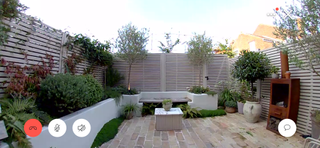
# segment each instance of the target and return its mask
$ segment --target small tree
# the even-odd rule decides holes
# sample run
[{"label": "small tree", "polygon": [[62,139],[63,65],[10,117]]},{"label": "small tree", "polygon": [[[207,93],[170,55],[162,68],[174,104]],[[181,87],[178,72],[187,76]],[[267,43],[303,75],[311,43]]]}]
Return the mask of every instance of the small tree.
[{"label": "small tree", "polygon": [[212,49],[213,45],[212,44],[212,40],[210,37],[206,37],[204,32],[204,34],[203,35],[199,35],[195,34],[195,35],[188,43],[188,52],[187,54],[188,58],[193,65],[198,67],[199,69],[199,87],[201,83],[202,67],[204,64],[208,64],[211,60],[213,56],[213,52]]},{"label": "small tree", "polygon": [[[278,37],[285,41],[285,43],[293,45],[293,47],[289,47],[283,43],[276,44],[276,47],[280,48],[284,53],[288,54],[289,60],[290,62],[295,64],[298,67],[304,70],[309,70],[319,76],[319,69],[315,69],[320,65],[320,55],[319,51],[320,47],[320,35],[319,37],[320,29],[320,17],[319,13],[320,7],[320,0],[301,0],[300,7],[293,5],[289,6],[288,12],[292,11],[288,17],[285,12],[281,11],[277,11],[279,18],[274,20],[274,24],[278,27],[274,28],[277,30],[273,33]],[[285,10],[282,7],[281,10]]]},{"label": "small tree", "polygon": [[159,41],[161,45],[160,47],[159,45],[160,50],[165,53],[171,53],[173,49],[173,47],[180,43],[180,40],[178,39],[176,40],[174,44],[173,44],[171,39],[171,35],[170,33],[166,33],[165,36],[167,44],[167,46],[166,46],[160,41]]},{"label": "small tree", "polygon": [[257,79],[263,80],[270,75],[270,68],[271,66],[270,61],[264,53],[242,50],[238,59],[234,64],[234,68],[232,71],[232,75],[233,77],[242,81],[244,80],[250,83],[251,85],[251,99],[254,100],[254,89],[253,84]]},{"label": "small tree", "polygon": [[149,31],[145,28],[140,29],[142,30],[138,30],[138,28],[130,23],[118,30],[118,37],[116,42],[116,46],[118,49],[118,53],[117,51],[116,56],[127,62],[129,64],[128,83],[128,90],[130,90],[130,77],[132,65],[137,61],[146,59],[147,55],[146,45],[149,37],[148,34]]},{"label": "small tree", "polygon": [[228,41],[226,38],[225,43],[225,44],[219,42],[218,46],[214,51],[219,54],[227,54],[228,56],[228,58],[234,58],[235,54],[230,46],[228,46]]}]

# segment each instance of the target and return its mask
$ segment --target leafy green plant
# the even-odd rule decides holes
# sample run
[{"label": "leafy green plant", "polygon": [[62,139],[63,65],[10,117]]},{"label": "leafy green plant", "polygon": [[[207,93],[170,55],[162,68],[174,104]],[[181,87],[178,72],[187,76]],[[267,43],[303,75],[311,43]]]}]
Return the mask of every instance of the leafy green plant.
[{"label": "leafy green plant", "polygon": [[207,86],[207,88],[202,87],[204,86],[193,86],[187,90],[189,91],[187,92],[198,94],[206,93],[210,91],[210,90]]},{"label": "leafy green plant", "polygon": [[116,103],[118,106],[121,98],[121,96],[122,94],[120,92],[113,89],[109,87],[108,87],[104,90],[104,94],[103,99],[114,98],[116,102]]},{"label": "leafy green plant", "polygon": [[217,93],[213,91],[209,91],[205,93],[208,94],[206,95],[213,96],[217,94]]},{"label": "leafy green plant", "polygon": [[129,95],[133,95],[138,94],[138,91],[136,89],[132,88],[129,90],[124,86],[119,86],[117,87],[113,87],[112,90],[119,92],[122,94]]},{"label": "leafy green plant", "polygon": [[232,91],[228,89],[224,89],[220,94],[219,97],[223,102],[228,101],[235,101],[235,99],[232,92],[230,92]]},{"label": "leafy green plant", "polygon": [[201,116],[203,118],[208,117],[212,117],[226,115],[226,112],[222,109],[218,109],[216,110],[200,110]]},{"label": "leafy green plant", "polygon": [[280,69],[278,67],[274,66],[272,66],[270,72],[276,74],[278,73]]},{"label": "leafy green plant", "polygon": [[4,43],[6,43],[9,36],[7,33],[11,30],[9,25],[5,24],[3,21],[4,18],[12,19],[19,18],[19,14],[20,16],[28,7],[20,3],[19,0],[1,0],[0,5],[0,46],[3,46]]},{"label": "leafy green plant", "polygon": [[119,73],[117,69],[115,69],[111,66],[109,66],[106,70],[106,86],[113,87],[119,82],[124,79],[124,76]]},{"label": "leafy green plant", "polygon": [[118,129],[120,125],[121,125],[124,120],[124,119],[120,117],[121,118],[115,118],[111,120],[105,124],[104,125],[99,132],[95,138],[93,143],[91,147],[91,148],[95,148],[99,147],[103,144],[114,138],[118,132]]},{"label": "leafy green plant", "polygon": [[173,45],[172,43],[171,36],[171,33],[165,33],[165,37],[167,42],[167,46],[166,46],[160,41],[159,41],[161,45],[160,47],[159,45],[160,50],[165,53],[171,53],[173,49],[173,47],[180,43],[180,41],[178,38]]},{"label": "leafy green plant", "polygon": [[81,75],[61,74],[57,74],[51,77],[51,75],[41,82],[41,87],[40,96],[37,100],[40,108],[48,113],[54,117],[60,117],[76,111],[83,108],[88,107],[102,100],[103,94],[103,90],[101,84],[90,75]]},{"label": "leafy green plant", "polygon": [[235,101],[226,101],[225,104],[226,107],[235,108],[237,108],[237,102]]},{"label": "leafy green plant", "polygon": [[218,47],[215,49],[213,50],[217,53],[215,54],[225,54],[229,57],[227,58],[234,58],[236,54],[235,51],[234,53],[231,46],[228,46],[228,41],[226,38],[225,43],[226,44],[220,43],[219,43]]},{"label": "leafy green plant", "polygon": [[251,84],[251,93],[252,93],[251,97],[252,102],[253,100],[257,101],[254,97],[254,90],[253,83],[257,81],[258,79],[263,80],[270,75],[270,61],[267,57],[266,54],[258,52],[250,52],[242,49],[240,57],[238,59],[234,64],[234,68],[232,71],[232,76],[237,79],[241,81],[245,80]]},{"label": "leafy green plant", "polygon": [[223,99],[219,98],[218,101],[218,106],[223,107],[224,107],[224,105],[225,101]]},{"label": "leafy green plant", "polygon": [[201,35],[199,35],[195,34],[192,39],[188,42],[188,50],[187,55],[189,60],[194,66],[198,67],[199,71],[199,82],[198,84],[200,87],[202,78],[202,72],[203,68],[202,67],[205,63],[208,64],[213,61],[212,60],[213,56],[213,52],[212,47],[213,47],[212,43],[212,39],[210,37],[206,37],[205,34]]},{"label": "leafy green plant", "polygon": [[122,111],[123,115],[127,118],[129,118],[130,115],[135,113],[137,113],[135,112],[139,110],[139,106],[136,104],[128,103],[130,104],[123,105],[122,107]]},{"label": "leafy green plant", "polygon": [[150,115],[154,115],[155,109],[158,105],[159,106],[160,103],[156,104],[150,103],[144,103],[142,109],[142,116]]},{"label": "leafy green plant", "polygon": [[170,99],[165,99],[162,101],[163,102],[161,103],[165,105],[171,103],[172,105],[172,100]]},{"label": "leafy green plant", "polygon": [[201,114],[199,110],[196,109],[198,108],[192,108],[187,104],[180,104],[182,105],[178,105],[178,109],[179,108],[181,109],[183,113],[183,117],[186,118],[194,118],[201,117]]},{"label": "leafy green plant", "polygon": [[89,67],[86,69],[84,74],[89,74],[93,71],[95,66],[107,66],[112,65],[113,59],[113,57],[110,51],[109,52],[110,47],[110,43],[109,42],[103,43],[97,40],[93,40],[90,38],[81,34],[78,34],[74,37],[68,36],[68,41],[65,45],[69,50],[73,49],[74,45],[79,45],[81,50],[81,54],[89,63]]},{"label": "leafy green plant", "polygon": [[127,62],[129,66],[128,75],[128,90],[130,87],[130,80],[132,65],[138,61],[143,60],[147,58],[147,53],[146,46],[149,38],[148,33],[149,31],[145,28],[138,30],[138,28],[130,23],[118,30],[118,37],[116,42],[116,46],[119,50],[116,54],[116,56],[123,60]]},{"label": "leafy green plant", "polygon": [[311,116],[312,120],[316,122],[318,124],[320,124],[320,110],[312,110],[311,112]]},{"label": "leafy green plant", "polygon": [[13,142],[17,141],[19,147],[31,148],[32,147],[31,143],[26,137],[26,135],[24,131],[24,125],[27,120],[32,119],[39,119],[32,113],[28,113],[28,110],[30,110],[35,107],[35,103],[34,100],[28,99],[23,99],[25,100],[15,98],[13,99],[2,99],[1,98],[0,103],[2,107],[2,112],[0,115],[0,120],[3,120],[6,126],[8,136],[9,137],[4,140],[10,145],[8,146],[13,147],[12,142]]}]

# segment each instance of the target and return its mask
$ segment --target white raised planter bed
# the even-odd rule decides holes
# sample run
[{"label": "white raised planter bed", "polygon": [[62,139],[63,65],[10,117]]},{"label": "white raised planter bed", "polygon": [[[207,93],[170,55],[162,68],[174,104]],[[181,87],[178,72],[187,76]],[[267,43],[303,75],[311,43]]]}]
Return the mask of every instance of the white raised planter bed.
[{"label": "white raised planter bed", "polygon": [[[67,127],[67,131],[62,137],[58,138],[51,136],[48,130],[47,126],[43,127],[40,135],[36,137],[29,137],[32,144],[33,148],[51,148],[49,147],[56,148],[90,148],[98,132],[100,131],[104,124],[111,120],[111,119],[119,117],[119,105],[118,107],[113,99],[107,99],[96,104],[90,107],[80,110],[76,112],[60,118],[66,123]],[[86,119],[91,125],[91,132],[87,136],[82,138],[78,137],[73,133],[72,128],[73,123],[78,119]],[[9,148],[8,144],[2,143],[0,148]]]}]

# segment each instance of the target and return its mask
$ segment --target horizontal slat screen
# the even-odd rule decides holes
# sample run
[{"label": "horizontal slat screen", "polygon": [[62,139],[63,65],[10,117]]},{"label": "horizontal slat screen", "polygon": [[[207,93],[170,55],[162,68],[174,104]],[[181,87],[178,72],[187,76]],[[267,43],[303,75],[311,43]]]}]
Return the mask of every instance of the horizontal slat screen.
[{"label": "horizontal slat screen", "polygon": [[[4,59],[9,62],[13,62],[18,65],[23,66],[28,66],[35,65],[41,62],[43,57],[44,59],[47,54],[53,56],[54,62],[54,67],[51,72],[55,74],[59,73],[60,65],[62,66],[61,69],[64,69],[64,64],[59,61],[64,62],[66,58],[65,56],[62,61],[60,58],[61,50],[67,50],[61,46],[63,38],[66,34],[51,27],[47,25],[36,21],[30,16],[22,15],[18,20],[14,19],[10,20],[4,19],[3,22],[11,27],[11,31],[7,34],[9,35],[8,42],[3,45],[5,46],[0,46],[0,56]],[[104,67],[96,67],[93,74],[100,83],[103,83],[103,75]],[[10,80],[8,75],[4,73],[6,67],[2,66],[0,69],[0,83]],[[84,69],[88,67],[88,62],[84,62],[77,65],[77,74],[83,74]],[[74,52],[80,52],[80,48],[76,47],[76,48],[66,54],[69,56]],[[1,84],[0,96],[3,96],[5,87],[7,87]]]},{"label": "horizontal slat screen", "polygon": [[[303,134],[311,134],[311,122],[310,113],[312,109],[320,109],[320,81],[320,77],[319,77],[307,70],[302,70],[298,68],[293,64],[289,63],[289,69],[292,78],[300,78],[300,99],[298,116],[297,125],[297,132]],[[263,110],[262,114],[266,119],[268,115],[270,96],[270,78],[269,78],[262,81],[261,94],[264,97],[261,102]],[[271,48],[266,50],[261,51],[266,54],[271,61],[271,63],[281,69],[280,54],[280,50],[275,48]],[[320,69],[317,68],[318,72]]]}]

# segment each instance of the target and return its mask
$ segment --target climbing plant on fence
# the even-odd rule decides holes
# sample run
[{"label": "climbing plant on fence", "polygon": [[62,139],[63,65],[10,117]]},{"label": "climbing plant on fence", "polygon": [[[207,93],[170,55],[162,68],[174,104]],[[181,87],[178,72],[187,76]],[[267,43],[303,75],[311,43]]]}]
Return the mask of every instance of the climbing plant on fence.
[{"label": "climbing plant on fence", "polygon": [[1,0],[0,3],[0,46],[2,46],[7,40],[9,36],[7,33],[11,30],[9,25],[5,24],[3,21],[4,17],[5,18],[11,19],[18,18],[20,14],[28,8],[29,7],[27,7],[19,2],[19,0]]},{"label": "climbing plant on fence", "polygon": [[85,74],[90,73],[94,70],[94,66],[108,66],[112,64],[113,58],[113,57],[110,51],[109,52],[110,46],[110,42],[102,43],[97,40],[92,40],[88,37],[81,34],[78,34],[74,36],[76,37],[68,36],[68,40],[66,44],[64,45],[70,50],[74,49],[74,45],[77,45],[81,47],[81,56],[83,56],[89,63],[89,67],[85,70]]}]

